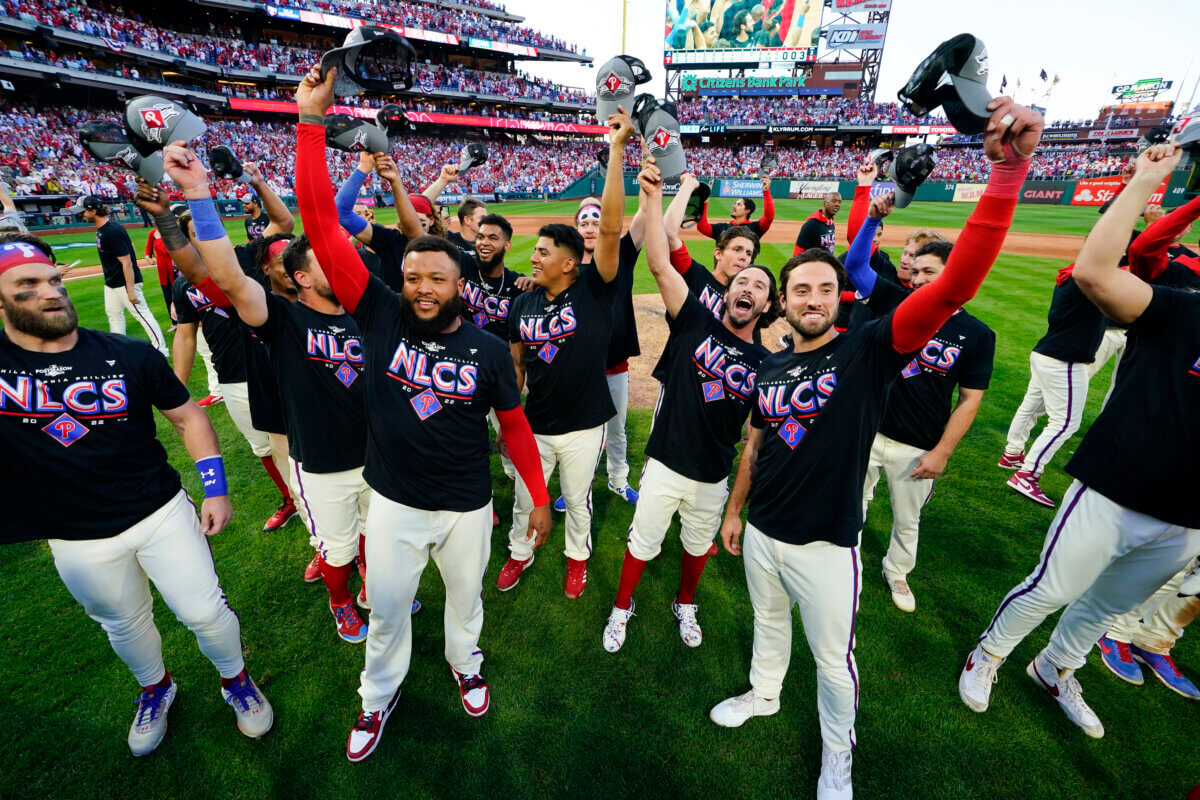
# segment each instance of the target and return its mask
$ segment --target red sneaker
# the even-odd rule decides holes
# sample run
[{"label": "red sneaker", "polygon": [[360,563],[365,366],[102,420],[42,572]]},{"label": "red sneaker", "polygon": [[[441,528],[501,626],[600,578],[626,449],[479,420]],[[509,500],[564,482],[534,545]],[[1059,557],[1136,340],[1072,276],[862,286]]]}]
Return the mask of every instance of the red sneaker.
[{"label": "red sneaker", "polygon": [[1047,497],[1041,489],[1039,483],[1039,476],[1029,472],[1022,470],[1015,473],[1008,479],[1007,484],[1016,491],[1034,502],[1049,508],[1055,508],[1055,502]]},{"label": "red sneaker", "polygon": [[357,612],[352,601],[340,606],[330,606],[335,619],[338,635],[347,642],[356,643],[364,641],[367,636],[367,626]]},{"label": "red sneaker", "polygon": [[297,510],[293,502],[289,500],[282,504],[264,525],[263,532],[273,532],[278,530],[288,523],[296,514]]},{"label": "red sneaker", "polygon": [[382,710],[369,712],[361,712],[350,733],[347,744],[347,759],[352,762],[359,762],[371,755],[379,741],[387,718],[394,709],[401,692],[398,688],[386,707]]},{"label": "red sneaker", "polygon": [[472,717],[481,717],[487,712],[490,706],[490,694],[488,684],[479,674],[467,674],[459,673],[452,665],[450,669],[458,684],[463,706],[467,714]]},{"label": "red sneaker", "polygon": [[568,599],[578,599],[586,588],[587,580],[587,561],[568,558],[566,577],[564,583],[564,593]]},{"label": "red sneaker", "polygon": [[519,561],[510,557],[506,561],[500,572],[497,582],[497,588],[501,591],[506,591],[510,590],[517,585],[524,571],[533,563],[535,555],[531,554],[530,558],[524,561]]},{"label": "red sneaker", "polygon": [[197,402],[197,405],[201,407],[208,407],[223,402],[223,396],[217,395],[209,395]]},{"label": "red sneaker", "polygon": [[498,526],[500,522],[497,512],[493,510],[492,515],[492,527],[494,528]]},{"label": "red sneaker", "polygon": [[322,580],[321,569],[322,558],[320,553],[318,552],[309,563],[306,567],[304,573],[304,581],[307,583],[314,583]]},{"label": "red sneaker", "polygon": [[1020,470],[1023,466],[1025,455],[1023,452],[1018,454],[1012,454],[1004,452],[997,463],[1000,468],[1014,470]]}]

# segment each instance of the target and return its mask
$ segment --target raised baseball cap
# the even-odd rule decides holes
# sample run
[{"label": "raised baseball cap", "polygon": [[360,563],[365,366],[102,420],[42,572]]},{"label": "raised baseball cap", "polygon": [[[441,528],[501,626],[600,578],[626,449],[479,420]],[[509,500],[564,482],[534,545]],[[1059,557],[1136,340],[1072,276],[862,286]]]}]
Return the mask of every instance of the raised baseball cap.
[{"label": "raised baseball cap", "polygon": [[874,163],[878,171],[876,175],[881,176],[887,175],[887,166],[894,160],[896,153],[890,148],[876,148],[871,151],[868,158]]},{"label": "raised baseball cap", "polygon": [[608,147],[604,146],[597,150],[596,159],[602,168],[607,169],[610,157],[610,151]]},{"label": "raised baseball cap", "polygon": [[949,120],[960,133],[983,134],[990,116],[987,106],[993,99],[986,86],[988,75],[988,56],[984,42],[970,34],[961,34],[944,42],[918,66],[898,95],[901,102],[916,116],[923,116],[941,106]]},{"label": "raised baseball cap", "polygon": [[322,56],[320,65],[322,80],[332,67],[338,67],[338,72],[334,86],[335,93],[341,97],[369,92],[389,93],[410,89],[414,82],[412,65],[416,57],[414,49],[407,39],[390,29],[373,24],[353,28],[346,37],[342,46],[328,51]]},{"label": "raised baseball cap", "polygon": [[245,192],[239,197],[239,201],[243,204],[247,204],[253,202],[258,202],[258,197],[250,192]]},{"label": "raised baseball cap", "polygon": [[653,157],[664,179],[672,179],[681,175],[686,169],[686,157],[681,142],[679,126],[673,103],[661,103],[650,94],[642,94],[635,99],[632,120],[635,131],[645,142],[646,148]]},{"label": "raised baseball cap", "polygon": [[641,60],[635,57],[626,55],[618,55],[601,66],[596,73],[596,118],[602,124],[607,124],[609,116],[618,112],[618,105],[624,105],[627,111],[631,110],[629,103],[637,86],[648,82],[652,75]]},{"label": "raised baseball cap", "polygon": [[704,207],[711,195],[711,189],[708,184],[701,182],[693,192],[686,206],[683,219],[681,223],[681,228],[690,228],[698,222],[702,215]]},{"label": "raised baseball cap", "polygon": [[387,136],[378,126],[346,114],[330,114],[325,117],[326,129],[326,142],[328,146],[341,151],[355,153],[365,152],[373,153],[386,152],[389,147]]},{"label": "raised baseball cap", "polygon": [[244,171],[242,164],[232,149],[225,145],[218,145],[210,150],[208,154],[210,167],[215,175],[219,178],[229,180],[238,180],[248,184],[251,180],[250,175]]},{"label": "raised baseball cap", "polygon": [[761,159],[757,175],[760,179],[771,176],[778,167],[778,157],[773,153],[766,153]]},{"label": "raised baseball cap", "polygon": [[390,142],[403,135],[415,132],[416,126],[408,117],[400,105],[394,103],[390,103],[383,106],[376,114],[376,124],[385,134]]},{"label": "raised baseball cap", "polygon": [[936,165],[935,148],[928,144],[921,143],[898,150],[891,164],[889,176],[896,186],[895,197],[895,208],[904,208],[911,203],[917,189],[932,173]]},{"label": "raised baseball cap", "polygon": [[144,158],[148,158],[168,145],[177,141],[189,143],[204,133],[207,127],[201,118],[179,103],[154,95],[145,95],[129,99],[124,115],[125,129],[131,143]]},{"label": "raised baseball cap", "polygon": [[1190,152],[1200,151],[1200,116],[1183,117],[1177,121],[1170,134],[1169,141],[1178,142],[1183,150]]},{"label": "raised baseball cap", "polygon": [[95,195],[84,195],[79,198],[74,205],[69,206],[65,209],[66,213],[73,214],[78,214],[85,210],[97,210],[101,208],[105,205],[103,198]]},{"label": "raised baseball cap", "polygon": [[164,169],[161,153],[157,151],[147,158],[135,149],[123,126],[111,121],[103,120],[94,120],[83,124],[80,129],[80,143],[95,158],[101,162],[133,171],[150,183],[157,185],[163,179]]},{"label": "raised baseball cap", "polygon": [[459,171],[460,175],[473,168],[486,163],[488,157],[487,148],[481,143],[473,142],[464,145],[460,154]]}]

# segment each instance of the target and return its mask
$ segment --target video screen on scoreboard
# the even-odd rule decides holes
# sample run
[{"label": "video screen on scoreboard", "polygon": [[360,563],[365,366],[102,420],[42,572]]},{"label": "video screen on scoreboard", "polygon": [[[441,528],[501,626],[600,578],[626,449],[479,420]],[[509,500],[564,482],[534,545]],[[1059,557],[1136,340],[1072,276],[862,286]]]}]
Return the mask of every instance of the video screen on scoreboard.
[{"label": "video screen on scoreboard", "polygon": [[668,66],[723,66],[735,64],[815,61],[820,34],[823,0],[666,0],[665,41],[664,64]]}]

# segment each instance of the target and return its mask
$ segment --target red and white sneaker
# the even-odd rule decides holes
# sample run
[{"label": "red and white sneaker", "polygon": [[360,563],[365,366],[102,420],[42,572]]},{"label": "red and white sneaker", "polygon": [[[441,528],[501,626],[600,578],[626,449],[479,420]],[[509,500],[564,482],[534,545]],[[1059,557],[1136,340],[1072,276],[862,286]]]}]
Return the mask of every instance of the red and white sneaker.
[{"label": "red and white sneaker", "polygon": [[1055,508],[1055,502],[1046,496],[1039,486],[1039,476],[1027,471],[1021,470],[1012,475],[1007,481],[1007,485],[1034,502],[1048,508]]},{"label": "red and white sneaker", "polygon": [[496,528],[500,524],[500,520],[496,511],[493,510],[492,515],[492,528]]},{"label": "red and white sneaker", "polygon": [[218,404],[223,402],[223,396],[217,395],[209,395],[197,402],[197,405],[201,407],[207,407]]},{"label": "red and white sneaker", "polygon": [[587,587],[587,560],[568,559],[567,569],[564,584],[564,593],[568,599],[578,599]]},{"label": "red and white sneaker", "polygon": [[398,688],[386,707],[380,711],[361,712],[349,735],[346,752],[348,760],[355,763],[362,761],[372,753],[378,744],[386,721],[398,702],[400,692]]},{"label": "red and white sneaker", "polygon": [[334,617],[338,635],[347,642],[356,643],[365,641],[368,628],[357,612],[352,602],[348,602],[340,606],[329,606]]},{"label": "red and white sneaker", "polygon": [[320,552],[317,552],[306,567],[304,573],[304,581],[307,583],[314,583],[322,580],[321,570],[322,558]]},{"label": "red and white sneaker", "polygon": [[459,688],[463,706],[467,714],[472,717],[480,717],[487,713],[490,706],[490,692],[487,682],[478,674],[467,674],[459,673],[451,664],[450,668]]},{"label": "red and white sneaker", "polygon": [[297,511],[296,507],[292,501],[288,500],[280,505],[276,512],[268,519],[263,528],[263,532],[273,532],[279,530],[291,520],[296,515]]},{"label": "red and white sneaker", "polygon": [[498,590],[503,591],[509,591],[517,585],[523,573],[533,562],[535,558],[535,554],[531,554],[528,560],[519,561],[511,557],[507,559],[498,576],[497,585]]},{"label": "red and white sneaker", "polygon": [[1019,470],[1023,467],[1025,456],[1024,452],[1013,454],[1003,452],[999,460],[997,466],[1004,469]]}]

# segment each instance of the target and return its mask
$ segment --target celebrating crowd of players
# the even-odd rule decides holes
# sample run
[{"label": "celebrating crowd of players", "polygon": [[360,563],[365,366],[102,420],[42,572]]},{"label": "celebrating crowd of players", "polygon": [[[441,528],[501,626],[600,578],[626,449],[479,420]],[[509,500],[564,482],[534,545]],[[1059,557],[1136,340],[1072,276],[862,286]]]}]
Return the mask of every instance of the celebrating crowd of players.
[{"label": "celebrating crowd of players", "polygon": [[[49,538],[57,571],[143,687],[128,742],[135,756],[157,748],[176,692],[151,615],[149,577],[213,663],[242,733],[258,738],[272,726],[273,710],[246,671],[237,618],[224,598],[205,538],[224,529],[233,510],[216,433],[184,387],[202,339],[232,418],[282,495],[274,529],[298,510],[316,552],[305,579],[323,581],[338,636],[366,644],[360,710],[348,736],[347,758],[358,762],[375,751],[409,668],[417,584],[430,557],[446,586],[445,655],[467,714],[481,717],[491,704],[482,669],[483,585],[494,525],[490,465],[493,437],[516,492],[507,558],[496,579],[501,592],[514,589],[552,533],[548,479],[558,470],[564,514],[564,594],[576,599],[586,590],[592,545],[592,482],[606,449],[609,489],[636,507],[602,646],[614,653],[627,643],[637,584],[678,512],[683,550],[678,591],[669,604],[686,646],[703,642],[694,595],[716,539],[743,561],[754,615],[749,691],[714,705],[711,720],[730,727],[779,711],[797,604],[816,667],[823,752],[818,798],[849,798],[859,685],[853,645],[863,571],[858,538],[879,475],[886,475],[895,521],[882,573],[897,608],[911,612],[920,514],[957,444],[969,430],[991,377],[996,335],[961,307],[979,290],[1001,247],[1043,126],[1040,113],[996,99],[983,147],[993,165],[986,191],[953,245],[931,230],[912,234],[897,269],[878,248],[878,231],[894,207],[891,193],[870,198],[875,166],[864,164],[849,216],[850,250],[834,257],[836,195],[805,223],[793,255],[777,274],[757,262],[773,209],[769,196],[761,219],[743,202],[729,224],[702,222],[715,241],[712,269],[692,258],[678,233],[696,179],[688,175],[665,213],[660,172],[651,157],[641,162],[639,209],[624,232],[623,161],[634,130],[627,113],[613,114],[605,192],[582,202],[574,223],[542,227],[525,277],[506,266],[513,226],[475,201],[459,207],[460,232],[448,236],[427,195],[409,194],[390,155],[369,153],[337,192],[327,167],[324,122],[334,80],[312,70],[299,86],[295,185],[306,234],[293,236],[291,216],[252,166],[247,166],[262,206],[247,204],[249,243],[234,246],[217,215],[205,166],[181,144],[164,149],[165,168],[187,202],[173,211],[163,190],[141,182],[137,195],[174,270],[174,369],[145,343],[80,327],[48,245],[27,233],[0,234],[0,457],[7,497],[33,496],[51,478],[74,502],[11,505],[6,541]],[[1106,324],[1127,333],[1120,371],[1106,406],[1066,469],[1076,479],[1049,529],[1040,562],[1003,602],[964,666],[958,690],[970,709],[984,711],[1002,659],[1049,614],[1067,605],[1048,646],[1026,670],[1090,736],[1104,732],[1073,674],[1099,639],[1111,670],[1140,683],[1139,661],[1185,697],[1199,694],[1174,668],[1168,649],[1198,602],[1187,569],[1200,551],[1190,411],[1200,400],[1200,261],[1176,245],[1200,207],[1196,201],[1158,220],[1130,245],[1130,235],[1148,197],[1180,159],[1172,144],[1143,152],[1072,267],[1060,274],[1047,335],[1031,357],[1033,376],[1000,465],[1018,469],[1010,486],[1047,506],[1036,480],[1059,440],[1023,447],[1037,412],[1052,416],[1043,439],[1069,437]],[[629,485],[625,431],[629,358],[640,354],[631,298],[641,250],[666,307],[670,335],[653,375],[662,384],[638,490]],[[99,231],[110,319],[131,310],[163,353],[163,334],[146,323],[131,250],[91,197],[80,208]],[[196,465],[206,496],[197,514],[155,435],[152,407],[171,420]],[[379,226],[354,201],[371,173],[390,184],[397,201],[398,226]],[[781,314],[792,330],[775,353],[760,331]],[[1153,462],[1160,470],[1112,470],[1113,465]],[[351,587],[355,567],[364,580],[356,605]]]}]

